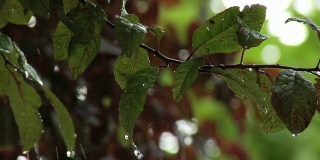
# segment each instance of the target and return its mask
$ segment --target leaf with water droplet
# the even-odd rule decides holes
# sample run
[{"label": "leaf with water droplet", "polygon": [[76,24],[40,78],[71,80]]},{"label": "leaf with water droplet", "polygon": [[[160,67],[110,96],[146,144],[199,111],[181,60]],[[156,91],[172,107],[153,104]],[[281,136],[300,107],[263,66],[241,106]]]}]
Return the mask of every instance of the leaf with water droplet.
[{"label": "leaf with water droplet", "polygon": [[228,53],[235,52],[241,50],[241,46],[239,44],[237,40],[237,35],[236,33],[238,29],[237,18],[239,15],[243,20],[248,26],[248,27],[253,29],[259,32],[265,19],[266,7],[259,5],[253,5],[250,7],[246,6],[241,13],[239,10],[239,7],[231,7],[209,19],[194,32],[192,39],[192,48],[194,53],[201,55],[207,55],[217,53]]},{"label": "leaf with water droplet", "polygon": [[211,71],[219,76],[226,81],[229,88],[241,99],[249,98],[253,100],[257,105],[258,110],[260,117],[260,122],[265,132],[276,132],[285,129],[285,125],[281,121],[279,117],[276,114],[271,104],[271,90],[273,83],[273,77],[267,75],[262,73],[257,73],[255,70],[251,71],[247,69],[225,69],[225,70],[215,67]]},{"label": "leaf with water droplet", "polygon": [[199,57],[188,61],[183,62],[175,71],[173,77],[174,86],[172,89],[173,94],[173,98],[177,101],[179,101],[186,92],[195,82],[198,76],[200,67],[202,67],[203,66],[205,62],[203,57]]},{"label": "leaf with water droplet", "polygon": [[[119,118],[120,123],[123,127],[128,136],[132,136],[132,132],[136,121],[141,112],[142,112],[149,89],[152,87],[157,78],[159,70],[157,67],[148,67],[150,68],[145,68],[141,70],[140,70],[128,78],[127,82],[127,86],[125,91],[121,96],[121,98],[119,104]],[[143,87],[140,87],[144,84],[147,84]]]},{"label": "leaf with water droplet", "polygon": [[[23,145],[23,150],[28,150],[33,147],[34,147],[34,143],[38,141],[40,137],[41,133],[43,129],[41,122],[37,114],[39,108],[41,104],[41,100],[38,94],[35,89],[31,87],[28,83],[26,83],[23,76],[19,73],[14,71],[14,69],[10,66],[6,67],[5,68],[6,64],[3,58],[0,58],[0,65],[4,67],[0,67],[0,95],[7,95],[11,101],[10,100],[12,110],[14,115],[14,119],[19,127],[19,133],[21,142]],[[13,53],[9,54],[5,54],[6,58],[16,65],[19,66],[18,59],[16,55],[17,54],[14,47]]]},{"label": "leaf with water droplet", "polygon": [[41,1],[35,0],[19,0],[19,2],[20,2],[22,6],[24,6],[25,9],[28,9],[37,14],[45,18],[49,18],[50,17],[49,10],[50,6],[49,5],[49,0],[39,0]]},{"label": "leaf with water droplet", "polygon": [[311,121],[315,113],[317,106],[317,99],[316,90],[312,83],[303,76],[296,71],[290,69],[282,71],[275,81],[275,84],[272,90],[272,103],[273,107],[277,114],[288,129],[292,134],[298,134],[306,129]]}]

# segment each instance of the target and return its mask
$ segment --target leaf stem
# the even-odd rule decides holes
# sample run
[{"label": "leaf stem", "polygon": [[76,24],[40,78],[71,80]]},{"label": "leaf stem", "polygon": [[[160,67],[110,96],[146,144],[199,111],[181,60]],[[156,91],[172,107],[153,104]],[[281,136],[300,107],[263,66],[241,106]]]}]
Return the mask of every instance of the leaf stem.
[{"label": "leaf stem", "polygon": [[247,48],[243,48],[241,55],[240,63],[242,66],[243,63],[244,53],[246,49]]}]

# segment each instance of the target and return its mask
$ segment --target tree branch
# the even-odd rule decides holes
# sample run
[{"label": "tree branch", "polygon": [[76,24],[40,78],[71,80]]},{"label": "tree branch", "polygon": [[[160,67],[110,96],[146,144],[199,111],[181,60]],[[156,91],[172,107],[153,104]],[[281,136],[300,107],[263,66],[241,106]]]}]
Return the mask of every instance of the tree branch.
[{"label": "tree branch", "polygon": [[[312,68],[302,68],[298,67],[286,66],[278,64],[241,64],[243,63],[237,64],[220,64],[215,66],[213,65],[203,65],[205,66],[201,67],[200,72],[209,72],[209,70],[215,67],[221,68],[222,69],[226,69],[235,68],[244,69],[251,68],[257,70],[264,68],[264,69],[268,68],[273,69],[291,69],[297,71],[303,71],[307,72],[320,76],[319,74],[313,72],[320,72],[320,68],[318,67],[320,63],[320,58],[319,61],[316,67]],[[142,48],[161,59],[168,65],[165,66],[167,66],[171,63],[180,64],[184,61],[176,59],[170,58],[162,54],[161,53],[159,50],[154,49],[143,43],[141,43],[140,46]],[[107,25],[111,27],[113,29],[115,28],[114,24],[108,20],[107,21]]]}]

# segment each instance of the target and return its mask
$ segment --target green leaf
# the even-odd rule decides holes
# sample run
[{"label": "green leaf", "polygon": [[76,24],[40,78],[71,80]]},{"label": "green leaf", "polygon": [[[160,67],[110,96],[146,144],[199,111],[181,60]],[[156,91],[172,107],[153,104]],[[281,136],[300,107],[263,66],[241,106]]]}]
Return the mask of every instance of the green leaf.
[{"label": "green leaf", "polygon": [[164,36],[165,32],[162,28],[156,25],[151,26],[153,27],[148,28],[149,30],[153,32],[156,36],[158,40],[159,42],[160,40],[163,36]]},{"label": "green leaf", "polygon": [[315,113],[317,106],[317,99],[316,90],[312,83],[303,77],[300,73],[290,69],[289,70],[285,70],[276,78],[274,87],[272,91],[272,104],[277,114],[288,129],[292,134],[298,134],[306,129],[311,121]]},{"label": "green leaf", "polygon": [[27,60],[23,52],[17,47],[15,43],[14,42],[14,46],[17,53],[19,57],[18,60],[19,63],[22,67],[27,75],[28,76],[29,76],[34,80],[38,82],[38,83],[42,85],[43,83],[41,79],[38,75],[34,68],[30,65],[27,62]]},{"label": "green leaf", "polygon": [[239,11],[239,7],[231,7],[209,19],[194,32],[192,39],[192,44],[193,52],[200,55],[207,55],[217,53],[228,53],[235,52],[241,50],[241,46],[238,43],[236,33],[238,29],[237,18],[239,15],[243,20],[248,26],[248,27],[257,31],[260,31],[261,28],[265,19],[265,12],[266,8],[261,5],[253,5],[250,7],[246,6],[242,12]]},{"label": "green leaf", "polygon": [[[41,122],[38,116],[38,109],[41,104],[40,98],[34,88],[33,88],[28,84],[24,81],[23,77],[19,74],[11,67],[7,66],[8,67],[0,67],[0,95],[7,95],[11,100],[11,106],[14,114],[15,120],[19,128],[19,133],[21,141],[23,145],[23,150],[28,150],[33,147],[34,147],[34,143],[38,141],[43,130]],[[0,58],[0,66],[6,66],[3,58]],[[12,56],[18,53],[14,50],[9,56]]]},{"label": "green leaf", "polygon": [[211,71],[217,74],[223,78],[226,82],[228,86],[236,95],[238,98],[243,99],[248,98],[253,100],[257,105],[260,117],[260,122],[265,132],[276,132],[281,130],[285,128],[284,124],[283,124],[279,118],[275,113],[271,104],[271,98],[272,78],[271,78],[265,74],[261,73],[257,73],[256,71],[252,71],[245,69],[225,69],[225,70],[215,67]]},{"label": "green leaf", "polygon": [[31,11],[29,10],[25,10],[18,0],[12,0],[12,4],[11,8],[9,8],[11,11],[10,17],[9,17],[8,21],[15,24],[22,25],[27,25],[30,20],[31,16],[33,15]]},{"label": "green leaf", "polygon": [[65,107],[60,101],[49,89],[43,88],[44,91],[47,97],[51,102],[52,106],[53,105],[59,124],[59,128],[61,132],[65,142],[68,150],[74,150],[75,146],[75,138],[76,140],[74,125],[69,113],[68,112]]},{"label": "green leaf", "polygon": [[0,149],[2,152],[4,148],[8,148],[8,146],[13,146],[19,143],[19,138],[20,140],[19,134],[18,127],[15,121],[12,109],[11,109],[9,97],[6,95],[1,95],[0,93],[0,131],[1,129],[0,136]]},{"label": "green leaf", "polygon": [[12,12],[11,8],[13,3],[14,2],[10,0],[6,0],[4,1],[0,1],[4,4],[2,6],[1,4],[0,15],[1,15],[0,18],[0,28],[2,28],[7,24],[10,17],[11,12]]},{"label": "green leaf", "polygon": [[58,25],[55,35],[55,39],[54,43],[55,47],[55,58],[58,60],[62,60],[67,59],[72,76],[73,79],[76,79],[79,75],[83,73],[96,56],[99,49],[101,43],[101,39],[100,32],[102,27],[106,21],[106,16],[102,8],[98,5],[94,5],[90,3],[86,3],[82,8],[75,8],[69,12],[68,16],[73,22],[72,26],[70,26],[72,33],[70,31],[66,26],[62,24]]},{"label": "green leaf", "polygon": [[64,0],[63,2],[63,6],[65,13],[67,13],[78,6],[80,2],[78,1],[80,0]]},{"label": "green leaf", "polygon": [[139,22],[138,18],[134,15],[128,15],[123,17],[117,16],[115,18],[115,32],[116,38],[119,44],[122,49],[122,53],[127,55],[129,57],[133,54],[144,40],[146,36],[147,30],[147,28]]},{"label": "green leaf", "polygon": [[49,18],[50,17],[49,10],[49,0],[19,0],[19,1],[24,8],[29,9],[34,13],[38,14],[43,17],[45,18]]},{"label": "green leaf", "polygon": [[242,10],[240,18],[246,23],[249,28],[256,31],[260,31],[262,27],[265,20],[266,14],[266,7],[262,5],[256,4],[255,5],[251,5],[250,8],[248,5],[243,8],[245,9]]},{"label": "green leaf", "polygon": [[67,59],[68,60],[69,68],[71,72],[73,80],[74,79],[76,79],[79,75],[83,73],[86,68],[88,67],[95,57],[96,56],[99,49],[101,43],[101,39],[100,36],[97,36],[92,39],[86,44],[82,44],[76,41],[80,39],[73,39],[71,40],[68,52],[69,52],[69,55]]},{"label": "green leaf", "polygon": [[13,50],[13,45],[10,37],[9,37],[2,33],[0,33],[0,53],[11,53]]},{"label": "green leaf", "polygon": [[237,20],[239,24],[239,28],[237,32],[238,43],[244,48],[248,49],[254,47],[258,46],[265,40],[269,38],[267,35],[262,34],[259,32],[255,30],[251,30],[247,25],[247,24],[244,23],[242,19],[238,17]]},{"label": "green leaf", "polygon": [[148,54],[144,49],[138,48],[129,59],[125,54],[119,56],[115,62],[114,67],[114,73],[115,79],[120,86],[122,90],[126,88],[126,83],[129,77],[131,76],[138,71],[142,69],[150,67],[150,63]]},{"label": "green leaf", "polygon": [[156,80],[158,75],[159,71],[157,67],[151,67],[140,70],[130,77],[129,78],[127,82],[127,86],[125,92],[122,94],[119,105],[119,115],[120,123],[123,127],[127,134],[131,136],[132,134],[135,123],[143,109],[147,95],[147,93],[150,89]]},{"label": "green leaf", "polygon": [[174,86],[172,89],[173,94],[173,98],[177,101],[179,101],[186,92],[195,82],[198,76],[199,72],[199,68],[203,66],[205,62],[204,59],[205,58],[200,57],[187,61],[183,62],[175,71],[173,76]]},{"label": "green leaf", "polygon": [[60,21],[57,26],[56,30],[54,34],[53,40],[54,52],[54,58],[56,61],[60,61],[64,60],[68,58],[68,51],[70,42],[72,37],[73,37],[74,33],[71,31]]}]

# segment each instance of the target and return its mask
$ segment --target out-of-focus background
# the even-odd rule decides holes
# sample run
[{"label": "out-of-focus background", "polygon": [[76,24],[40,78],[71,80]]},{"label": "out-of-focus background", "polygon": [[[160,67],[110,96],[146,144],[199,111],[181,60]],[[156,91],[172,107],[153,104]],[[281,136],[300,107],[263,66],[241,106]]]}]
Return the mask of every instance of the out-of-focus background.
[{"label": "out-of-focus background", "polygon": [[[288,129],[275,133],[265,133],[259,124],[259,117],[254,103],[250,100],[241,101],[235,97],[222,80],[210,74],[202,73],[193,88],[192,87],[180,102],[175,102],[172,97],[171,89],[172,85],[172,72],[176,66],[172,65],[168,68],[162,68],[156,84],[149,93],[144,110],[136,124],[133,137],[145,160],[209,160],[213,159],[222,160],[278,160],[315,160],[320,159],[320,117],[317,112],[310,125],[306,130],[297,136],[292,136]],[[129,141],[125,141],[125,133],[118,124],[118,103],[122,92],[115,80],[113,74],[113,65],[116,58],[120,55],[121,51],[115,40],[114,31],[106,25],[102,30],[102,44],[98,55],[83,75],[76,80],[71,80],[66,62],[55,62],[53,58],[53,35],[58,19],[55,11],[51,11],[51,19],[46,19],[36,16],[31,19],[28,26],[21,26],[9,24],[1,31],[16,41],[32,66],[37,70],[45,85],[50,88],[65,105],[72,116],[75,124],[77,139],[76,150],[73,152],[65,150],[68,154],[75,153],[75,159],[104,160],[124,160],[137,159]],[[150,26],[155,24],[163,27],[166,33],[160,44],[160,51],[167,56],[184,60],[190,55],[192,34],[205,20],[231,6],[244,6],[258,3],[267,6],[267,16],[266,21],[261,32],[271,37],[261,45],[247,51],[244,58],[244,63],[272,64],[276,63],[298,67],[315,67],[319,59],[320,51],[319,41],[315,32],[305,25],[296,22],[284,23],[288,17],[307,17],[320,25],[320,0],[283,0],[279,1],[249,0],[129,0],[126,7],[128,12],[137,15],[143,24]],[[36,152],[40,154],[40,159],[56,159],[56,148],[61,142],[50,141],[50,134],[44,134],[38,144],[36,150],[30,150],[29,159],[37,159]],[[115,15],[119,15],[120,0],[91,0],[95,3],[102,5],[111,22]],[[218,54],[207,56],[212,64],[231,63],[239,63],[240,53]],[[157,47],[157,38],[149,32],[145,43],[153,48]],[[159,66],[164,65],[160,59],[150,55],[152,65]],[[306,74],[307,78],[314,82],[314,76]],[[270,70],[274,73],[279,73],[279,70]]]}]

